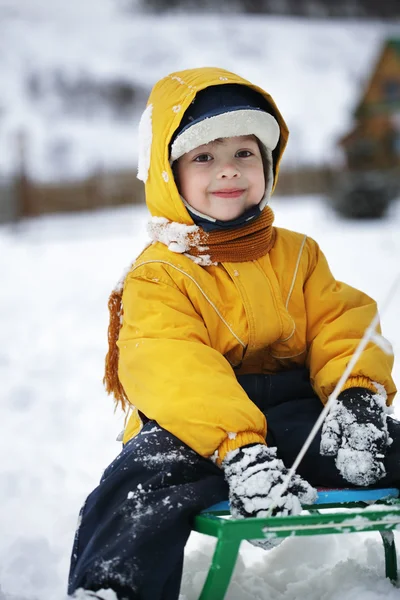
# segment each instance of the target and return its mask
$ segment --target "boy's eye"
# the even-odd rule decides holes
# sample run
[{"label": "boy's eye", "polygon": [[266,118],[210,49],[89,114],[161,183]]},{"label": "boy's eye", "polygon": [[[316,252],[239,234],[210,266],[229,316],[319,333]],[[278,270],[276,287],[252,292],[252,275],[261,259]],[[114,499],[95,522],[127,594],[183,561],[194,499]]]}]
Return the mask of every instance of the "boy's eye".
[{"label": "boy's eye", "polygon": [[210,154],[204,153],[195,157],[194,160],[196,162],[207,162],[211,160],[212,160],[212,158]]},{"label": "boy's eye", "polygon": [[252,156],[253,153],[251,151],[247,150],[239,150],[238,152],[237,150],[236,156],[238,156],[240,158],[246,158]]}]

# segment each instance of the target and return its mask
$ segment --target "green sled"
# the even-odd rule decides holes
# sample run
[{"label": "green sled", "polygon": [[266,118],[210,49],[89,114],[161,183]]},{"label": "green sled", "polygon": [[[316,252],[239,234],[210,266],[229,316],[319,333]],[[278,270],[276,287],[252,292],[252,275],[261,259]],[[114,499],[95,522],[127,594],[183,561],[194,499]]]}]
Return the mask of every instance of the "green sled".
[{"label": "green sled", "polygon": [[[229,502],[222,502],[213,506],[196,516],[193,530],[217,538],[217,543],[207,577],[198,600],[224,600],[237,559],[241,541],[266,537],[285,537],[379,531],[384,546],[386,575],[394,584],[398,584],[397,559],[393,530],[400,529],[400,509],[399,490],[394,488],[374,489],[357,488],[355,489],[320,489],[315,504],[303,506],[303,514],[296,516],[238,519],[229,518]],[[330,512],[323,513],[324,509],[349,509],[338,513]]]}]

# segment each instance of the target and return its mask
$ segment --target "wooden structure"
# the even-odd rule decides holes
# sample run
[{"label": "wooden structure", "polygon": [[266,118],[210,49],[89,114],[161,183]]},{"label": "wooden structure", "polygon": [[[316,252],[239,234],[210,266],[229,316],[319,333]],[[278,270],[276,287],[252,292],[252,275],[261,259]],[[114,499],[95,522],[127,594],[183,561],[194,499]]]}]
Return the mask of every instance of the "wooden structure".
[{"label": "wooden structure", "polygon": [[356,124],[353,130],[341,139],[339,143],[345,152],[349,169],[354,170],[390,169],[400,167],[400,38],[386,40],[362,97],[354,113]]},{"label": "wooden structure", "polygon": [[[136,177],[136,171],[132,170],[128,171],[98,171],[79,181],[51,182],[42,182],[31,180],[23,169],[14,180],[5,183],[0,179],[0,223],[5,222],[17,221],[22,218],[36,217],[44,214],[66,212],[87,211],[124,205],[143,204],[145,200],[144,195],[144,186]],[[276,192],[277,196],[290,196],[294,194],[324,194],[329,190],[337,173],[324,166],[306,166],[297,169],[285,170],[280,173]]]}]

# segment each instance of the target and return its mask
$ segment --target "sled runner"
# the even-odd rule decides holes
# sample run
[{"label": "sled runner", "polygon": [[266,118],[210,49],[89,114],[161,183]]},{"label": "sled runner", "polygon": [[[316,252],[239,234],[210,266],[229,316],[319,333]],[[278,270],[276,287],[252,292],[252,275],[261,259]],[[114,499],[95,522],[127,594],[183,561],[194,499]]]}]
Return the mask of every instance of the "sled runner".
[{"label": "sled runner", "polygon": [[[230,519],[229,502],[221,502],[204,511],[196,517],[193,530],[198,532],[216,537],[218,541],[214,553],[208,575],[198,600],[223,600],[225,596],[235,565],[241,541],[244,540],[276,537],[281,538],[297,536],[379,531],[384,547],[386,576],[394,583],[398,582],[396,549],[393,530],[400,528],[400,507],[399,490],[394,488],[378,489],[320,489],[315,504],[303,507],[305,513],[297,516],[239,519]],[[350,509],[344,511],[323,513],[323,509]]]}]

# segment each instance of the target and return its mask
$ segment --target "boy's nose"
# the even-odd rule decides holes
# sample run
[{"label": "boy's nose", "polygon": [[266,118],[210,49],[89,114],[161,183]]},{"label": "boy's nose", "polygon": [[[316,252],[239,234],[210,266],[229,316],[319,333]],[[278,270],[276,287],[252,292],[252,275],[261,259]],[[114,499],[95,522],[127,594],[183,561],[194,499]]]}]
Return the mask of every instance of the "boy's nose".
[{"label": "boy's nose", "polygon": [[231,178],[240,177],[240,171],[236,168],[234,164],[228,163],[227,163],[221,167],[218,173],[218,178]]}]

